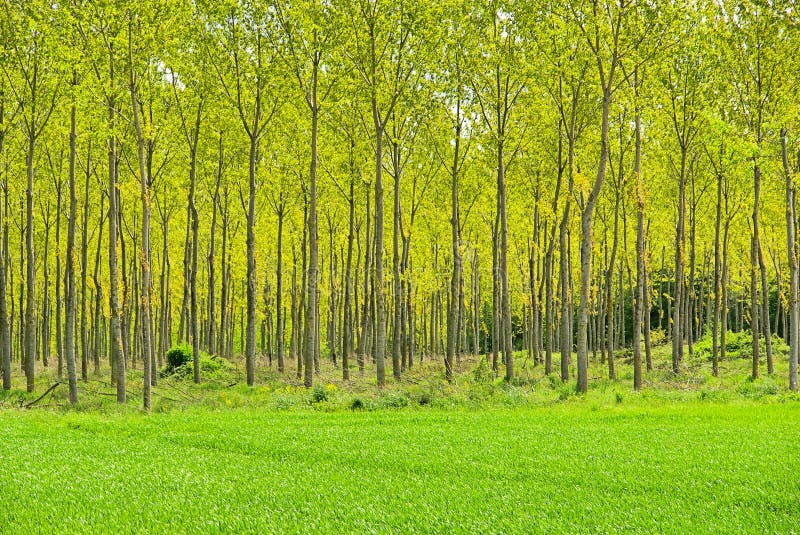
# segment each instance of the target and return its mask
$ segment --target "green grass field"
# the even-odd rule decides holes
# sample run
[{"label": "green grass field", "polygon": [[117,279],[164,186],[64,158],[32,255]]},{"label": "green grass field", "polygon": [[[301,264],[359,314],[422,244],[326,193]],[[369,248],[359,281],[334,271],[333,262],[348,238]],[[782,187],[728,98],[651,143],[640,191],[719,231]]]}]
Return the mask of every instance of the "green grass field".
[{"label": "green grass field", "polygon": [[648,408],[640,405],[597,408],[585,403],[551,407],[447,411],[428,408],[348,412],[227,410],[178,412],[151,416],[10,411],[0,414],[0,516],[3,533],[294,533],[423,533],[595,533],[599,532],[686,533],[794,533],[800,526],[800,405],[791,403],[680,403]]},{"label": "green grass field", "polygon": [[453,383],[444,382],[441,360],[427,359],[381,390],[376,387],[373,368],[342,382],[341,372],[325,360],[312,390],[303,388],[291,370],[281,375],[261,360],[255,388],[245,387],[240,359],[203,369],[203,384],[194,386],[187,371],[159,378],[150,416],[141,411],[141,371],[130,366],[127,406],[117,405],[106,373],[79,384],[80,404],[69,407],[63,383],[41,396],[58,381],[52,368],[39,370],[36,393],[23,392],[24,378],[15,370],[15,389],[0,394],[0,533],[614,533],[800,533],[800,396],[788,390],[786,352],[777,353],[775,374],[751,380],[747,344],[732,345],[718,377],[711,376],[707,352],[700,343],[677,375],[672,373],[667,345],[655,349],[653,370],[646,373],[643,391],[633,392],[630,359],[619,358],[616,381],[608,379],[603,362],[591,361],[589,393],[577,395],[574,380],[564,383],[519,353],[516,379],[509,384],[489,369],[484,359],[461,358]]}]

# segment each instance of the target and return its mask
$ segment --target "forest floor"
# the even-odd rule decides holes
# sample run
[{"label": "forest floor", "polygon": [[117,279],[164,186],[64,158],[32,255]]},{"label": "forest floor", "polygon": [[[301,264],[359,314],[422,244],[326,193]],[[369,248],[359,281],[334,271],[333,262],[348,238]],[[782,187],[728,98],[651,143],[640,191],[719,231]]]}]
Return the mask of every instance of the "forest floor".
[{"label": "forest floor", "polygon": [[[153,390],[152,412],[246,408],[277,410],[309,410],[320,411],[397,409],[405,407],[432,408],[548,407],[561,404],[585,405],[590,408],[630,405],[645,407],[676,403],[699,402],[722,403],[774,403],[800,401],[800,395],[788,391],[788,347],[779,339],[773,336],[774,374],[768,374],[762,343],[761,376],[751,380],[750,336],[746,333],[728,333],[727,358],[719,363],[719,373],[716,377],[711,374],[710,341],[704,338],[695,344],[692,356],[686,350],[679,375],[672,372],[670,346],[664,343],[653,348],[652,370],[644,372],[642,391],[633,391],[633,368],[630,350],[617,351],[615,380],[610,380],[607,363],[602,362],[599,355],[590,355],[589,392],[579,396],[575,389],[575,354],[570,365],[570,382],[560,381],[560,355],[553,353],[553,374],[545,376],[543,364],[536,365],[527,353],[517,352],[515,359],[516,376],[511,383],[505,382],[503,368],[494,374],[485,357],[463,356],[457,361],[454,382],[446,383],[442,358],[425,358],[404,372],[400,381],[392,377],[390,359],[386,363],[386,387],[377,389],[374,365],[368,361],[363,376],[351,362],[349,381],[342,380],[342,370],[323,357],[312,389],[306,389],[296,374],[296,364],[287,358],[286,371],[282,374],[264,357],[258,358],[255,387],[246,386],[243,360],[238,358],[232,361],[201,355],[202,383],[193,384],[191,366],[179,368],[172,374],[161,373]],[[105,368],[99,377],[90,371],[88,382],[78,381],[79,404],[71,408],[67,402],[67,385],[57,377],[55,362],[46,368],[37,363],[37,380],[35,393],[25,393],[25,377],[15,365],[12,391],[0,391],[0,408],[107,413],[139,413],[141,405],[141,363],[134,363],[128,370],[128,404],[123,407],[117,405],[109,370]]]},{"label": "forest floor", "polygon": [[683,361],[680,375],[672,374],[668,346],[657,347],[642,392],[633,392],[630,356],[621,351],[615,381],[608,380],[607,365],[592,359],[588,394],[576,395],[574,380],[564,383],[518,353],[516,378],[510,385],[492,373],[484,358],[462,357],[454,382],[445,383],[441,359],[426,359],[379,391],[371,363],[362,378],[354,368],[351,381],[341,381],[341,371],[324,359],[313,389],[304,389],[293,372],[280,375],[262,359],[254,389],[243,385],[243,364],[203,357],[203,384],[193,385],[189,369],[160,378],[154,390],[152,415],[141,413],[141,372],[130,367],[128,405],[118,406],[107,373],[79,385],[80,405],[68,407],[64,383],[41,395],[57,382],[53,368],[39,368],[36,393],[23,393],[24,378],[15,371],[14,390],[0,395],[0,528],[3,533],[294,533],[428,532],[451,533],[609,532],[672,533],[793,533],[800,527],[800,396],[787,390],[786,348],[776,343],[775,373],[751,380],[747,338],[730,334],[729,355],[714,378],[704,341]]}]

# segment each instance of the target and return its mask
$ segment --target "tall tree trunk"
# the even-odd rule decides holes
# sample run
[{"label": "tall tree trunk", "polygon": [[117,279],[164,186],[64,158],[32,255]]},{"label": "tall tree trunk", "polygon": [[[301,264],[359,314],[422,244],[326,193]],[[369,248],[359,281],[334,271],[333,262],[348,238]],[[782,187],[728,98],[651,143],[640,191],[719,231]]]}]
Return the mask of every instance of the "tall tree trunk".
[{"label": "tall tree trunk", "polygon": [[198,266],[199,232],[199,220],[195,194],[196,188],[197,146],[201,114],[200,107],[198,109],[194,143],[190,150],[190,178],[189,211],[191,218],[191,260],[189,273],[190,299],[190,335],[193,358],[193,380],[195,384],[199,384],[201,379],[200,372],[200,344],[198,318],[198,293],[197,288]]},{"label": "tall tree trunk", "polygon": [[[492,342],[492,370],[496,374],[499,368],[499,354],[502,349],[502,340],[500,323],[501,293],[499,279],[499,210],[496,214],[494,224],[492,230],[492,330],[491,338]],[[435,312],[435,306],[432,306],[432,312]],[[434,332],[432,330],[431,335],[432,341]],[[431,326],[435,325],[434,321]]]},{"label": "tall tree trunk", "polygon": [[795,233],[795,201],[796,189],[793,180],[793,173],[789,163],[787,145],[787,132],[785,128],[781,130],[781,148],[783,169],[786,182],[786,205],[785,210],[787,234],[787,253],[789,265],[790,284],[789,303],[789,340],[790,344],[789,361],[789,388],[793,391],[798,391],[798,349],[800,341],[800,301],[798,297],[799,291],[798,260],[797,245]]},{"label": "tall tree trunk", "polygon": [[24,348],[23,353],[24,357],[27,392],[33,392],[35,387],[35,367],[37,343],[36,283],[36,272],[34,239],[33,199],[34,177],[34,160],[37,136],[35,122],[30,126],[26,159],[27,173],[27,185],[25,195],[26,208],[25,245],[26,271],[25,277],[26,287],[24,342]]},{"label": "tall tree trunk", "polygon": [[299,326],[297,272],[297,256],[293,242],[292,247],[292,255],[293,259],[292,270],[291,305],[291,311],[292,329],[290,343],[290,356],[296,364],[296,375],[297,379],[302,378],[303,368],[303,358],[298,348],[300,344]]},{"label": "tall tree trunk", "polygon": [[191,268],[191,227],[192,215],[187,202],[187,215],[185,231],[184,244],[183,273],[183,290],[179,323],[178,339],[181,343],[187,341],[190,336],[190,312],[191,292],[190,288]]},{"label": "tall tree trunk", "polygon": [[[63,370],[64,352],[62,326],[62,313],[64,302],[64,297],[62,294],[62,275],[61,271],[62,267],[61,246],[61,206],[62,198],[61,185],[59,181],[57,185],[56,231],[56,264],[55,311],[56,333],[57,373],[59,380],[63,380]],[[65,293],[67,288],[64,288]]]},{"label": "tall tree trunk", "polygon": [[726,339],[728,328],[728,305],[729,301],[728,290],[728,243],[730,218],[728,212],[728,202],[726,195],[725,200],[725,220],[723,228],[722,255],[722,323],[720,337],[720,354],[719,358],[721,361],[725,360],[726,354]]},{"label": "tall tree trunk", "polygon": [[697,305],[695,285],[696,261],[696,212],[697,204],[695,184],[695,175],[694,166],[690,166],[690,177],[691,199],[689,219],[689,275],[687,291],[685,300],[686,320],[686,342],[689,358],[693,357],[693,348],[695,332],[697,311],[696,312]]},{"label": "tall tree trunk", "polygon": [[89,246],[88,242],[89,234],[88,230],[90,209],[89,204],[90,180],[92,172],[91,145],[91,141],[88,141],[87,153],[84,176],[83,219],[81,237],[81,289],[80,322],[81,368],[81,375],[84,382],[88,381],[88,365],[89,351],[87,307],[88,263],[88,250]]},{"label": "tall tree trunk", "polygon": [[508,269],[508,231],[507,214],[504,147],[503,136],[503,131],[498,142],[497,161],[497,184],[500,242],[499,263],[502,305],[502,331],[506,369],[505,379],[510,382],[514,376],[513,342],[512,335],[510,291]]},{"label": "tall tree trunk", "polygon": [[[405,301],[404,305],[405,309],[405,323],[407,327],[406,340],[407,362],[409,369],[413,367],[415,358],[415,316],[412,302],[413,282],[410,275],[410,248],[411,232],[404,237],[402,268],[403,275],[405,282],[405,293],[404,297]],[[413,216],[411,225],[413,227]]]},{"label": "tall tree trunk", "polygon": [[162,356],[170,349],[171,313],[170,276],[171,267],[168,248],[169,240],[169,218],[170,214],[168,210],[161,211],[162,237],[162,247],[161,270],[159,282],[159,291],[161,308],[160,321],[158,359],[160,364]]},{"label": "tall tree trunk", "polygon": [[329,285],[328,306],[327,343],[332,363],[334,367],[338,367],[337,356],[337,322],[338,302],[337,294],[338,290],[336,282],[338,267],[338,259],[335,250],[333,237],[336,230],[331,219],[330,213],[328,213],[327,218],[329,234]]},{"label": "tall tree trunk", "polygon": [[609,113],[612,97],[611,89],[613,80],[613,63],[607,81],[604,85],[601,124],[600,159],[596,178],[591,191],[581,213],[581,222],[582,236],[580,249],[581,269],[581,297],[578,314],[578,324],[577,343],[578,349],[577,386],[578,392],[585,393],[588,389],[588,308],[590,293],[591,261],[592,247],[592,218],[595,205],[599,196],[601,186],[605,178],[609,147]]},{"label": "tall tree trunk", "polygon": [[768,373],[771,376],[774,372],[774,367],[772,349],[770,317],[770,304],[769,289],[766,266],[761,245],[759,244],[758,256],[762,293],[762,305],[763,309],[762,316],[763,329],[765,338],[765,352],[767,361]]},{"label": "tall tree trunk", "polygon": [[461,101],[459,98],[456,103],[456,120],[453,159],[451,171],[451,219],[450,217],[453,263],[453,268],[451,276],[450,285],[447,333],[447,351],[445,361],[446,380],[451,383],[453,379],[453,364],[456,348],[457,327],[459,322],[459,309],[458,296],[460,275],[463,268],[460,247],[459,187],[458,181],[460,158],[461,124]]},{"label": "tall tree trunk", "polygon": [[226,184],[223,191],[222,220],[221,269],[220,321],[220,339],[218,345],[219,351],[225,358],[229,357],[227,341],[230,319],[228,304],[229,302],[229,282],[227,262],[229,257],[228,252],[229,246],[228,241],[230,222],[228,204],[229,194],[228,185]]},{"label": "tall tree trunk", "polygon": [[[66,253],[66,269],[65,292],[66,296],[65,311],[65,356],[69,388],[69,400],[71,404],[77,403],[78,399],[75,359],[75,333],[77,300],[75,282],[75,225],[77,217],[77,203],[75,179],[76,167],[77,114],[75,102],[73,101],[70,113],[70,128],[69,141],[70,145],[69,164],[69,214]],[[77,85],[77,72],[73,70],[72,77],[73,90]]]},{"label": "tall tree trunk", "polygon": [[368,190],[365,196],[366,206],[365,240],[364,255],[364,282],[363,292],[364,300],[361,318],[362,322],[357,357],[359,372],[362,376],[364,372],[365,358],[370,336],[369,332],[371,323],[370,313],[371,287],[371,265],[372,243],[370,237],[371,224],[370,221],[371,214],[370,205],[370,194]]},{"label": "tall tree trunk", "polygon": [[[256,179],[258,144],[258,133],[252,132],[250,136],[249,169],[249,191],[247,207],[246,242],[247,271],[246,288],[247,310],[247,318],[245,351],[247,386],[253,386],[255,382],[255,360],[256,298],[256,272],[255,249],[255,199],[257,190]],[[254,124],[258,125],[260,121],[260,109],[256,116]]]},{"label": "tall tree trunk", "polygon": [[480,275],[478,251],[477,243],[475,243],[473,253],[471,269],[472,281],[472,306],[473,356],[478,359],[481,349],[481,308],[480,285]]},{"label": "tall tree trunk", "polygon": [[[12,385],[11,380],[12,372],[11,355],[13,318],[9,318],[8,306],[9,298],[7,294],[9,289],[8,280],[8,275],[10,267],[10,255],[8,249],[8,204],[9,190],[6,176],[3,184],[4,196],[3,206],[1,211],[2,215],[2,240],[0,240],[0,351],[2,357],[3,389],[10,390]],[[0,109],[0,121],[3,120],[4,114],[2,109]],[[10,299],[13,308],[13,294]],[[4,139],[0,136],[0,146]],[[0,101],[0,108],[2,107],[2,101]],[[0,128],[0,133],[5,132]]]},{"label": "tall tree trunk", "polygon": [[[3,205],[0,209],[0,230],[3,234],[0,238],[0,355],[2,362],[3,390],[11,390],[11,336],[8,312],[7,281],[7,275],[9,267],[8,256],[8,199],[9,195],[7,169],[4,174],[3,187],[4,194],[3,199]],[[5,137],[7,130],[5,122],[5,95],[0,89],[0,154],[5,154]]]},{"label": "tall tree trunk", "polygon": [[[611,251],[605,276],[605,284],[606,330],[606,338],[609,379],[615,380],[614,353],[615,347],[613,301],[613,280],[619,236],[619,223],[620,189],[623,181],[621,165],[619,171],[620,174],[615,195],[613,235]],[[621,154],[619,159],[622,160]]]},{"label": "tall tree trunk", "polygon": [[753,170],[754,182],[754,200],[752,216],[752,220],[753,226],[752,231],[750,265],[750,272],[751,316],[750,327],[752,338],[752,379],[758,378],[759,373],[760,343],[759,345],[760,332],[760,325],[759,321],[760,305],[758,297],[758,263],[760,247],[759,222],[760,189],[761,185],[761,170],[759,164],[755,161]]},{"label": "tall tree trunk", "polygon": [[687,153],[683,148],[681,158],[681,166],[679,180],[678,219],[676,227],[675,267],[674,290],[674,301],[672,305],[672,370],[674,374],[678,374],[683,352],[683,308],[684,303],[683,288],[683,280],[685,245],[685,219],[686,197],[686,179]]},{"label": "tall tree trunk", "polygon": [[402,169],[400,148],[396,129],[391,144],[392,165],[394,174],[394,204],[392,249],[393,293],[393,325],[392,348],[392,369],[394,378],[399,381],[401,376],[401,352],[403,315],[402,310],[403,296],[400,269],[400,242],[403,232],[402,227],[401,194],[400,186],[402,174]]},{"label": "tall tree trunk", "polygon": [[570,215],[574,167],[574,146],[573,135],[569,137],[568,157],[569,191],[565,199],[565,204],[559,227],[559,278],[561,307],[560,350],[560,364],[561,380],[565,382],[569,381],[569,366],[572,352],[571,321],[572,298],[571,291],[571,276],[569,266],[568,230]]},{"label": "tall tree trunk", "polygon": [[277,211],[278,219],[277,248],[276,287],[276,329],[278,372],[283,373],[285,369],[284,352],[285,347],[284,326],[283,293],[283,227],[284,221],[285,207],[282,197]]},{"label": "tall tree trunk", "polygon": [[104,323],[102,307],[103,297],[102,286],[100,281],[103,228],[106,217],[104,209],[104,203],[105,197],[101,196],[100,203],[97,246],[96,244],[93,276],[94,294],[94,316],[93,327],[95,340],[93,354],[94,373],[96,376],[100,374],[100,364],[102,349],[104,346],[101,342],[101,328]]},{"label": "tall tree trunk", "polygon": [[218,166],[214,193],[212,201],[212,217],[210,231],[209,251],[207,260],[208,266],[208,322],[206,346],[209,353],[213,355],[218,354],[217,337],[216,294],[216,232],[218,212],[220,200],[220,188],[224,170],[224,151],[223,134],[220,130],[219,139]]},{"label": "tall tree trunk", "polygon": [[[151,245],[150,240],[151,206],[150,179],[148,175],[145,151],[145,136],[140,118],[138,83],[135,73],[132,39],[132,32],[133,20],[129,24],[128,47],[130,75],[130,90],[134,127],[136,132],[138,161],[142,211],[141,229],[140,274],[141,279],[139,283],[140,298],[137,314],[141,336],[141,353],[143,368],[143,409],[149,413],[151,407],[152,359],[151,304]],[[198,356],[195,352],[195,375],[196,383],[199,378]],[[194,262],[196,267],[196,249],[195,249]],[[196,321],[193,326],[196,335]],[[193,298],[193,305],[197,303]]]},{"label": "tall tree trunk", "polygon": [[[51,327],[50,273],[49,261],[50,251],[50,231],[52,224],[50,218],[50,209],[49,206],[44,210],[44,225],[45,231],[44,235],[43,268],[43,286],[41,308],[39,315],[41,316],[40,326],[38,334],[39,343],[41,347],[39,354],[42,364],[46,369],[49,365],[50,355]],[[58,358],[62,358],[59,354]]]},{"label": "tall tree trunk", "polygon": [[353,332],[355,328],[353,316],[353,292],[352,271],[353,249],[355,234],[355,208],[354,185],[355,180],[353,154],[354,144],[351,140],[350,151],[350,177],[348,202],[349,208],[347,253],[345,271],[345,289],[343,309],[342,350],[342,366],[343,380],[349,380],[349,360],[353,352]]},{"label": "tall tree trunk", "polygon": [[716,203],[714,255],[714,314],[712,330],[712,373],[714,377],[718,376],[719,370],[719,333],[721,319],[722,277],[721,238],[722,207],[723,197],[723,171],[719,169],[717,175],[717,194]]},{"label": "tall tree trunk", "polygon": [[[109,201],[109,238],[108,243],[110,326],[110,357],[112,364],[114,381],[116,385],[117,401],[121,403],[126,403],[126,381],[125,358],[123,350],[119,296],[119,272],[117,252],[118,226],[117,164],[116,129],[116,104],[114,96],[109,96],[108,101],[108,189],[107,194]],[[114,82],[113,60],[110,64],[110,81]]]},{"label": "tall tree trunk", "polygon": [[383,139],[384,129],[378,114],[376,97],[373,97],[373,114],[375,118],[376,143],[375,148],[375,213],[374,260],[375,272],[373,282],[374,289],[376,339],[372,354],[376,364],[377,387],[382,388],[385,383],[385,369],[384,358],[386,343],[386,313],[384,279],[383,269],[384,213],[383,184],[382,180],[383,168]]},{"label": "tall tree trunk", "polygon": [[306,276],[306,307],[304,321],[304,386],[309,389],[313,384],[313,368],[317,349],[318,323],[318,286],[319,256],[317,201],[317,154],[319,107],[317,96],[317,85],[319,65],[319,55],[316,51],[312,67],[312,75],[309,104],[311,113],[311,155],[309,171],[309,208],[307,217],[309,252],[308,270]]},{"label": "tall tree trunk", "polygon": [[[125,238],[123,209],[121,193],[121,190],[117,184],[116,194],[117,200],[117,217],[120,258],[121,291],[120,324],[123,351],[122,352],[124,365],[128,366],[128,361],[132,356],[130,345],[131,341],[131,320],[133,311],[131,306],[130,291],[130,285],[128,279],[128,265],[126,251],[127,251]],[[136,262],[132,262],[129,269],[133,269]],[[134,220],[136,215],[134,210]],[[116,165],[119,166],[119,160]]]},{"label": "tall tree trunk", "polygon": [[[634,168],[637,213],[636,236],[636,268],[637,266],[635,309],[633,323],[633,341],[634,390],[642,389],[642,369],[641,346],[642,325],[645,321],[648,327],[650,319],[649,310],[649,294],[646,289],[645,239],[644,218],[645,192],[641,171],[642,149],[642,132],[641,114],[637,98],[635,120],[634,124],[635,132],[635,145]],[[641,83],[639,76],[638,69],[634,69],[634,90],[637,97],[639,88]],[[646,295],[648,299],[647,306],[645,304]]]}]

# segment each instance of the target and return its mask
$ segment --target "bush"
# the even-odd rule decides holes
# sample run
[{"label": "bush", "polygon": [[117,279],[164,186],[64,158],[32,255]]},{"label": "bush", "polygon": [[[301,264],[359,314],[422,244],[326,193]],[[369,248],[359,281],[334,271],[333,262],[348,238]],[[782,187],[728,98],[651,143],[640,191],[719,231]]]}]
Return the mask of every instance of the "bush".
[{"label": "bush", "polygon": [[490,368],[485,358],[480,358],[477,366],[472,370],[472,374],[474,382],[477,383],[491,382],[494,378],[494,374]]},{"label": "bush", "polygon": [[[735,359],[752,358],[752,337],[750,331],[743,331],[737,332],[727,331],[725,340],[726,358]],[[711,333],[707,331],[694,345],[693,348],[698,357],[705,358],[709,360],[713,359],[713,339]],[[789,348],[781,337],[774,335],[771,338],[773,353],[777,356],[788,355]],[[763,355],[766,349],[763,336],[760,340],[760,347]],[[719,342],[721,345],[721,338]]]},{"label": "bush", "polygon": [[390,392],[378,399],[378,406],[382,408],[401,408],[409,406],[409,401],[408,397],[403,394],[394,392]]},{"label": "bush", "polygon": [[[214,355],[208,355],[204,353],[201,353],[200,360],[200,368],[202,372],[213,374],[230,367],[230,362],[221,357]],[[193,363],[190,363],[190,367],[193,367]]]},{"label": "bush", "polygon": [[[191,346],[187,344],[182,344],[169,350],[166,355],[166,365],[161,371],[161,377],[173,376],[181,379],[193,375],[194,368],[193,353]],[[211,355],[201,352],[199,360],[201,373],[215,377],[217,375],[220,380],[225,373],[233,369],[233,365],[226,359],[215,355]]]},{"label": "bush", "polygon": [[558,400],[561,401],[566,401],[573,397],[577,396],[577,392],[574,386],[568,383],[562,383],[557,390],[559,391]]},{"label": "bush", "polygon": [[295,396],[279,393],[274,398],[274,405],[275,409],[280,410],[288,410],[294,408],[297,404],[297,397]]},{"label": "bush", "polygon": [[655,329],[651,329],[650,334],[651,345],[655,347],[665,345],[670,341],[666,335],[664,329],[657,328]]},{"label": "bush", "polygon": [[311,403],[318,403],[322,402],[327,401],[327,393],[324,387],[317,385],[313,389],[311,393]]},{"label": "bush", "polygon": [[166,354],[167,368],[169,372],[174,372],[178,367],[193,363],[193,354],[191,346],[187,344],[181,344],[183,345],[176,346],[170,349]]},{"label": "bush", "polygon": [[547,380],[549,381],[549,386],[553,389],[557,389],[561,387],[563,383],[558,375],[554,374],[551,374],[547,376]]},{"label": "bush", "polygon": [[418,400],[418,402],[420,406],[426,406],[431,404],[432,400],[433,397],[431,393],[427,392],[423,392],[419,395]]},{"label": "bush", "polygon": [[777,386],[771,378],[765,378],[753,380],[750,376],[736,388],[736,392],[746,398],[751,399],[761,399],[767,396],[773,396],[778,394],[779,390]]}]

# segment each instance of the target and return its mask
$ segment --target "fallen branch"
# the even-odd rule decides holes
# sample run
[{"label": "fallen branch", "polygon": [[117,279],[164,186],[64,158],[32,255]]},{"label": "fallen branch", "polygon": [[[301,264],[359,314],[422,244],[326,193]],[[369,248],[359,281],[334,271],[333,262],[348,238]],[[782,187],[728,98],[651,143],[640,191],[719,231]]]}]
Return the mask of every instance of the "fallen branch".
[{"label": "fallen branch", "polygon": [[116,392],[103,392],[98,390],[94,390],[87,388],[81,388],[80,391],[83,392],[90,394],[96,395],[109,396],[116,396]]},{"label": "fallen branch", "polygon": [[27,404],[22,407],[28,409],[41,400],[45,397],[58,386],[63,383],[59,382],[56,382],[51,386],[40,396],[34,400]]},{"label": "fallen branch", "polygon": [[166,382],[160,384],[164,386],[171,388],[175,391],[186,397],[186,400],[197,401],[200,399],[182,390],[172,383]]}]

